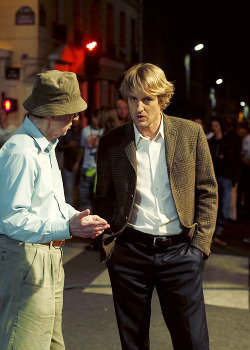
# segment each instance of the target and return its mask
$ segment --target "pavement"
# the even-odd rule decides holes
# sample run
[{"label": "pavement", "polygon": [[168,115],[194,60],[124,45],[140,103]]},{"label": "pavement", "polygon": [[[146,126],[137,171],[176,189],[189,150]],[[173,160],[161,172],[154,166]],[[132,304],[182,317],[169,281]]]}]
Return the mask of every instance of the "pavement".
[{"label": "pavement", "polygon": [[[223,247],[216,245],[212,245],[212,255],[204,262],[203,271],[203,282],[208,324],[210,339],[210,350],[250,350],[250,281],[249,272],[250,244],[243,241],[244,238],[250,237],[250,220],[241,219],[236,222],[229,222],[223,237],[227,244]],[[66,277],[65,284],[63,319],[63,333],[67,350],[121,350],[112,299],[112,292],[108,275],[105,264],[100,264],[98,251],[88,250],[91,240],[81,240],[73,239],[64,246],[64,265]],[[152,310],[150,334],[151,344],[151,350],[160,350],[164,349],[173,350],[170,335],[165,325],[156,293],[154,293],[152,301]]]}]

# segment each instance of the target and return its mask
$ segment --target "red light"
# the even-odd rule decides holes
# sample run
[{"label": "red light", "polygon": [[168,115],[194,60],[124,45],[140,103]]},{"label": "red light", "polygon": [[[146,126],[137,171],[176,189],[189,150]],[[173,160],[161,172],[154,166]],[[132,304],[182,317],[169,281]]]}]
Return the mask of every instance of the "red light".
[{"label": "red light", "polygon": [[97,47],[97,42],[95,41],[93,41],[91,42],[87,44],[86,43],[86,48],[91,51],[95,48]]},{"label": "red light", "polygon": [[10,111],[11,109],[11,101],[9,100],[5,100],[4,103],[4,107],[5,111]]}]

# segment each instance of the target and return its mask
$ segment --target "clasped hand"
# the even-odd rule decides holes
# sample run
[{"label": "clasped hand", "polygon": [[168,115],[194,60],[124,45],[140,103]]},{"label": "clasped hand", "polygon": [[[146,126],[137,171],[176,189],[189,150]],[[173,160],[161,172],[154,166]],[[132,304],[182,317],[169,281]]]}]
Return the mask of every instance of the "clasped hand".
[{"label": "clasped hand", "polygon": [[76,214],[70,219],[69,224],[70,232],[72,236],[74,236],[84,238],[95,238],[104,232],[104,230],[108,229],[110,226],[107,222],[107,221],[96,215],[90,215],[90,211],[91,210],[88,209]]}]

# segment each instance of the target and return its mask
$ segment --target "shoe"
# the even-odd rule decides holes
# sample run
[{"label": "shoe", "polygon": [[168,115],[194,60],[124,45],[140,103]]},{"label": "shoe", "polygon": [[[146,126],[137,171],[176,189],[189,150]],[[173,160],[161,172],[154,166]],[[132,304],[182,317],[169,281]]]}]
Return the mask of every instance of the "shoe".
[{"label": "shoe", "polygon": [[222,240],[217,237],[214,237],[212,242],[214,243],[212,244],[216,244],[220,246],[225,246],[228,244],[226,242]]}]

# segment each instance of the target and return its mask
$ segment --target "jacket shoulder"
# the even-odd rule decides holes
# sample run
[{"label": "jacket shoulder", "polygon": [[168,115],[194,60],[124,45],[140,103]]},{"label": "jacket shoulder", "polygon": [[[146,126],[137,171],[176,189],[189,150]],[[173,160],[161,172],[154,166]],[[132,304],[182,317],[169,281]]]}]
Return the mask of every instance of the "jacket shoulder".
[{"label": "jacket shoulder", "polygon": [[102,145],[103,143],[107,144],[112,143],[112,145],[115,145],[117,142],[120,146],[121,144],[122,143],[129,138],[130,139],[134,137],[134,133],[132,120],[128,122],[112,129],[102,136],[100,141],[101,141]]},{"label": "jacket shoulder", "polygon": [[173,126],[178,128],[181,129],[189,130],[194,130],[198,131],[202,129],[202,126],[199,124],[193,121],[186,119],[178,117],[173,116],[169,116],[165,115],[165,120],[169,121]]}]

